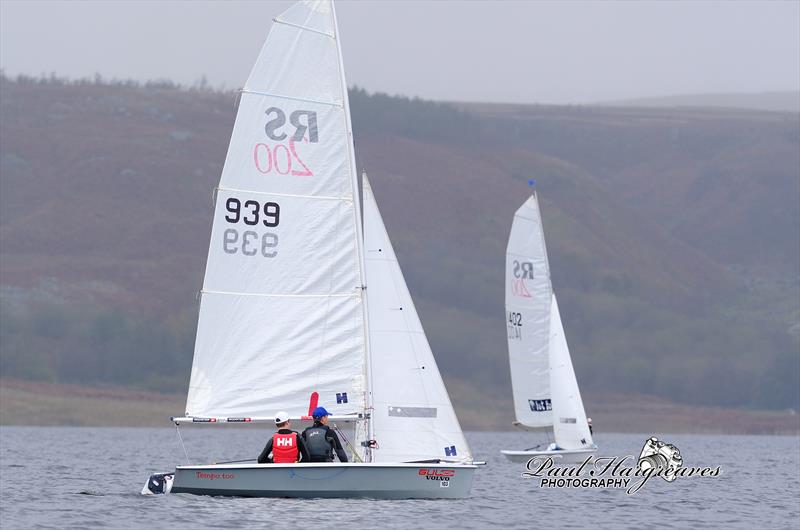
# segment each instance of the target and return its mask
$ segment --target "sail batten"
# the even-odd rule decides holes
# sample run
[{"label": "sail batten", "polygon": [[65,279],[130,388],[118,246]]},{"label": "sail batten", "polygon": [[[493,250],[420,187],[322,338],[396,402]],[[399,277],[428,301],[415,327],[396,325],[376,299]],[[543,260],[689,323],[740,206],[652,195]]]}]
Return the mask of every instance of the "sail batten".
[{"label": "sail batten", "polygon": [[360,298],[360,293],[345,294],[341,293],[336,293],[332,294],[328,293],[316,294],[291,294],[269,293],[236,292],[230,292],[209,290],[201,290],[201,294],[213,294],[237,296],[277,297],[290,298],[318,298],[341,297],[347,297]]},{"label": "sail batten", "polygon": [[215,189],[218,191],[248,193],[267,195],[278,197],[291,197],[305,199],[327,200],[334,201],[341,201],[348,202],[353,201],[353,197],[347,196],[335,196],[313,195],[308,195],[284,193],[280,193],[272,191],[249,190],[226,187],[219,187]]},{"label": "sail batten", "polygon": [[324,35],[333,39],[335,39],[335,35],[330,33],[299,24],[289,22],[283,20],[277,17],[272,20],[278,24],[282,24],[297,28],[302,30],[309,31]]},{"label": "sail batten", "polygon": [[318,100],[297,97],[280,94],[261,91],[243,88],[240,93],[264,96],[275,98],[291,100],[315,104],[332,106],[342,108],[343,104],[339,102],[322,101]]}]

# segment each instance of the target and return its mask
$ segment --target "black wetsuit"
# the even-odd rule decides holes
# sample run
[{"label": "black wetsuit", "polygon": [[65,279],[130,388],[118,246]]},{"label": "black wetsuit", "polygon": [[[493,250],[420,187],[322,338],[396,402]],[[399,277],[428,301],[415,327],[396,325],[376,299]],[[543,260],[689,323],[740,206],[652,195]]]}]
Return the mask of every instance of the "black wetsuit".
[{"label": "black wetsuit", "polygon": [[[276,431],[280,434],[290,434],[294,431],[297,435],[297,442],[299,454],[301,457],[300,462],[311,462],[309,453],[306,445],[302,437],[298,432],[283,428]],[[273,445],[273,436],[270,437],[265,447],[257,459],[258,463],[273,463],[272,453]]]},{"label": "black wetsuit", "polygon": [[334,449],[340,462],[348,462],[347,456],[336,433],[328,426],[315,421],[313,426],[307,428],[302,432],[302,437],[309,451],[311,462],[332,462]]}]

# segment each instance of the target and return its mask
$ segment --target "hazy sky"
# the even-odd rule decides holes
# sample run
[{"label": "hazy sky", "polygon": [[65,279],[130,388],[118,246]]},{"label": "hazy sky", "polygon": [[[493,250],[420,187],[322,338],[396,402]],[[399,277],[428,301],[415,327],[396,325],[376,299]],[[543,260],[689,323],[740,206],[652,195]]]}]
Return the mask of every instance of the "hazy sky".
[{"label": "hazy sky", "polygon": [[[348,83],[377,91],[443,100],[567,103],[668,95],[723,92],[753,92],[800,89],[800,0],[780,1],[643,2],[455,1],[338,1],[337,6]],[[190,85],[204,74],[213,85],[236,89],[244,83],[274,17],[292,2],[284,1],[90,1],[0,0],[0,63],[8,75],[54,73],[74,77],[92,76],[96,71],[106,77],[144,79],[167,78]]]}]

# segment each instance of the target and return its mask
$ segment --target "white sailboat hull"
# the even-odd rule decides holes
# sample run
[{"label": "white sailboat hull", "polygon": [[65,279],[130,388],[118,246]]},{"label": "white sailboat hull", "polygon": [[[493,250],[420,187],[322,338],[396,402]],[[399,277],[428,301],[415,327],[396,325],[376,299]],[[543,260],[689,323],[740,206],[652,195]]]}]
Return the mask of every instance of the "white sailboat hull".
[{"label": "white sailboat hull", "polygon": [[555,464],[561,464],[583,462],[587,456],[591,455],[597,452],[597,448],[589,449],[567,450],[524,450],[520,451],[510,450],[501,450],[501,453],[512,462],[525,463],[534,458],[544,458],[548,457],[552,458]]},{"label": "white sailboat hull", "polygon": [[368,463],[302,463],[294,464],[202,465],[177,466],[171,488],[171,493],[188,493],[200,495],[262,497],[284,497],[311,498],[315,497],[401,499],[455,499],[468,497],[476,466],[469,464],[416,464],[406,463],[390,464]]}]

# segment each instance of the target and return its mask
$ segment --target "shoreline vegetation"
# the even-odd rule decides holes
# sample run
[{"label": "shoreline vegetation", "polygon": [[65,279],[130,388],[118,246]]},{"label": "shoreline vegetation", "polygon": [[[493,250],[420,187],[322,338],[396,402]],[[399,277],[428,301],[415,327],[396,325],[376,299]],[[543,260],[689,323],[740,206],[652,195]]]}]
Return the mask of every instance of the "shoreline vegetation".
[{"label": "shoreline vegetation", "polygon": [[[169,416],[181,414],[185,403],[185,394],[156,392],[132,388],[112,386],[95,387],[2,378],[0,382],[0,426],[170,427]],[[767,411],[714,407],[697,407],[672,402],[656,396],[611,394],[591,395],[587,396],[587,410],[599,432],[633,433],[644,432],[661,433],[781,435],[800,435],[800,416],[794,411]],[[475,431],[512,431],[510,403],[503,401],[488,403],[480,410],[460,410],[454,399],[464,429]]]}]

